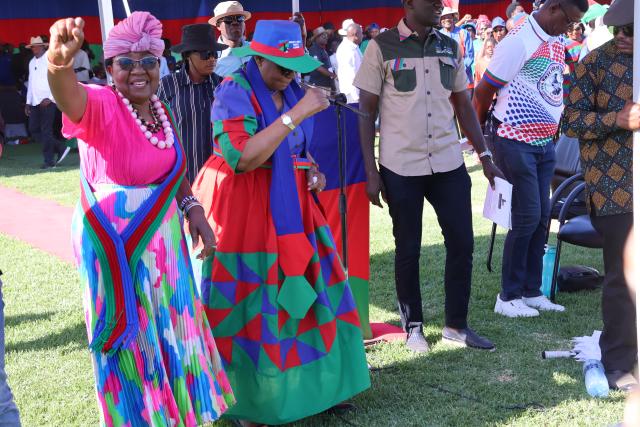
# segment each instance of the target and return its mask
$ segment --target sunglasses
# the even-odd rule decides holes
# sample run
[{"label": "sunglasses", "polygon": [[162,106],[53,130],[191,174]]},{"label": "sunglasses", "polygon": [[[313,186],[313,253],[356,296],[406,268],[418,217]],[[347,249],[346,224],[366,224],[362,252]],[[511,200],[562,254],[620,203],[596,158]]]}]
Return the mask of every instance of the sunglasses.
[{"label": "sunglasses", "polygon": [[275,64],[277,67],[279,71],[284,77],[288,78],[292,75],[294,71],[280,66],[281,65]]},{"label": "sunglasses", "polygon": [[114,61],[122,70],[127,71],[131,71],[138,65],[142,67],[145,71],[149,71],[153,70],[158,66],[160,61],[158,57],[152,56],[148,56],[138,60],[134,60],[127,57],[123,57],[115,58]]},{"label": "sunglasses", "polygon": [[208,51],[204,50],[202,51],[195,51],[193,52],[197,52],[201,60],[205,61],[208,60],[213,57],[213,58],[217,58],[217,52],[215,51]]},{"label": "sunglasses", "polygon": [[244,23],[246,19],[244,15],[240,15],[236,16],[229,16],[222,19],[217,22],[222,22],[228,25],[230,25],[236,22],[240,24]]},{"label": "sunglasses", "polygon": [[633,28],[633,24],[628,24],[630,25],[620,26],[614,27],[613,32],[614,35],[616,35],[620,32],[622,32],[624,36],[629,37],[633,37],[633,32],[634,34]]}]

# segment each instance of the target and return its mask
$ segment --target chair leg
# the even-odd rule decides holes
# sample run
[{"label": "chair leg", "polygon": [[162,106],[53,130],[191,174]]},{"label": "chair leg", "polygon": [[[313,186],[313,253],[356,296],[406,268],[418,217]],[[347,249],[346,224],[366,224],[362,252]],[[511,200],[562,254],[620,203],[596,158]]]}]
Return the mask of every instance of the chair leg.
[{"label": "chair leg", "polygon": [[489,251],[488,252],[486,264],[487,270],[492,273],[492,259],[495,240],[497,228],[497,224],[493,223],[490,241]]},{"label": "chair leg", "polygon": [[550,296],[550,300],[555,303],[555,298],[557,282],[557,276],[559,268],[559,263],[561,251],[562,242],[558,239],[557,242],[556,253],[554,262],[553,273],[551,281]]}]

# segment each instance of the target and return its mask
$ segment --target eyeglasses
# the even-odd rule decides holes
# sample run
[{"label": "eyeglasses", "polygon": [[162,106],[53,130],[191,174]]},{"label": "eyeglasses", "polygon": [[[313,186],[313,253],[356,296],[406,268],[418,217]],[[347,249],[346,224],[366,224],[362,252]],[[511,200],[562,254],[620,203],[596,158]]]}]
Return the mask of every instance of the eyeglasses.
[{"label": "eyeglasses", "polygon": [[132,71],[135,67],[139,65],[146,71],[150,71],[154,69],[158,65],[160,61],[158,57],[152,56],[148,56],[138,60],[134,60],[130,58],[126,57],[119,57],[114,59],[114,61],[122,70],[127,71]]},{"label": "eyeglasses", "polygon": [[228,16],[224,18],[219,20],[218,22],[222,22],[228,25],[230,25],[236,22],[240,24],[244,23],[246,19],[244,15],[238,15],[236,16]]},{"label": "eyeglasses", "polygon": [[614,27],[613,32],[614,35],[616,35],[620,32],[622,32],[624,36],[629,37],[633,37],[634,33],[633,24],[628,24],[630,25],[620,26]]},{"label": "eyeglasses", "polygon": [[195,51],[193,52],[197,52],[201,60],[205,61],[208,60],[213,57],[214,59],[217,58],[217,52],[215,51],[208,51],[204,50],[206,51]]},{"label": "eyeglasses", "polygon": [[497,26],[492,29],[492,32],[506,32],[506,28],[501,26]]}]

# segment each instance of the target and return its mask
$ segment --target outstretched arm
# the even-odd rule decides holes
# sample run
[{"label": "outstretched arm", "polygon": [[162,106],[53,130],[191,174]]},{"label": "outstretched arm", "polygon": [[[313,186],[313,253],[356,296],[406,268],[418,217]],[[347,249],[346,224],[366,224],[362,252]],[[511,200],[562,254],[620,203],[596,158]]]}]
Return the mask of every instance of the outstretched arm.
[{"label": "outstretched arm", "polygon": [[71,121],[76,123],[80,121],[86,108],[87,96],[85,89],[78,82],[73,67],[73,58],[82,45],[84,38],[84,20],[80,18],[67,18],[56,21],[50,28],[50,44],[47,52],[48,68],[48,81],[57,106]]}]

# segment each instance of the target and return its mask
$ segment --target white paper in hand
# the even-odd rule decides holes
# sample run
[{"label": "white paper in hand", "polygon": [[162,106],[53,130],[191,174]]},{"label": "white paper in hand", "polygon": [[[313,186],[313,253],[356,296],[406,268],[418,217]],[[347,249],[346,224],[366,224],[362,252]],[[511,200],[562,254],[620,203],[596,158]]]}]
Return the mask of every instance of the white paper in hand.
[{"label": "white paper in hand", "polygon": [[484,217],[505,228],[511,229],[511,211],[512,189],[512,184],[505,180],[500,178],[495,178],[495,189],[492,189],[490,185],[488,185],[483,212]]}]

